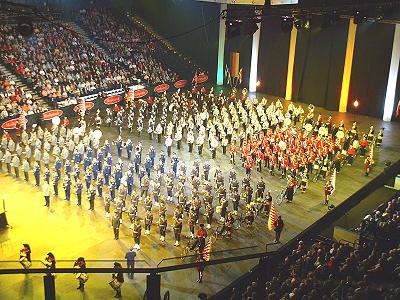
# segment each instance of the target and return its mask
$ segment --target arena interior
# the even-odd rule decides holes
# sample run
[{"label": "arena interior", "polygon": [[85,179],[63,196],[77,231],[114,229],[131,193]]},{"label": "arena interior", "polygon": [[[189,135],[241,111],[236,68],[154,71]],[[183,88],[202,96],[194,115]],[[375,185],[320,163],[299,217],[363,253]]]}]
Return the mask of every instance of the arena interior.
[{"label": "arena interior", "polygon": [[130,0],[13,0],[0,3],[0,299],[124,299],[339,300],[400,299],[400,2],[381,0]]}]

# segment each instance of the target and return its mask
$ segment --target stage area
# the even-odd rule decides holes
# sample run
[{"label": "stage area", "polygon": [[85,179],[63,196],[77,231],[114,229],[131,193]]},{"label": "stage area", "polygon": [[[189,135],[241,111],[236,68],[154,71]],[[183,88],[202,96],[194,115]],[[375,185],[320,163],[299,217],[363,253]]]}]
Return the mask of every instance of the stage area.
[{"label": "stage area", "polygon": [[[50,251],[54,253],[59,267],[72,267],[75,259],[80,256],[86,257],[88,267],[111,267],[114,260],[123,260],[125,252],[134,244],[128,221],[124,220],[120,235],[120,240],[114,240],[111,222],[104,215],[104,206],[101,199],[95,198],[95,211],[88,211],[89,203],[84,196],[82,207],[76,207],[76,196],[72,193],[71,204],[64,200],[62,189],[59,198],[51,197],[50,208],[45,207],[42,192],[33,185],[6,174],[4,170],[0,175],[1,197],[5,199],[8,220],[11,227],[0,232],[0,260],[17,261],[23,243],[29,243],[32,249],[32,260],[44,260],[46,253]],[[336,190],[331,199],[332,204],[337,205],[383,171],[385,161],[397,161],[400,157],[400,123],[382,121],[374,118],[346,113],[330,112],[316,107],[316,113],[321,113],[325,118],[331,113],[336,123],[343,119],[347,128],[351,128],[351,124],[357,120],[359,132],[367,132],[370,126],[374,125],[377,131],[381,127],[385,128],[382,148],[374,150],[376,166],[369,177],[364,176],[364,158],[357,157],[353,166],[344,166],[343,170],[337,175]],[[196,299],[199,292],[213,294],[250,269],[257,261],[250,261],[206,268],[203,283],[197,283],[197,269],[162,274],[161,281],[162,295],[169,289],[172,299]],[[282,235],[283,244],[293,238],[327,212],[327,208],[323,203],[323,187],[325,182],[311,182],[305,194],[296,193],[293,203],[285,203],[277,207],[278,215],[282,215],[285,225],[285,229]],[[268,250],[274,250],[282,245],[273,243],[274,233],[267,230],[267,218],[258,216],[254,225],[250,227],[243,226],[234,232],[231,241],[220,237],[213,246],[212,251],[227,250],[227,252],[210,257],[217,258],[251,253],[262,251],[268,243]],[[173,210],[172,206],[168,204],[168,228],[165,243],[160,244],[157,226],[153,225],[152,232],[148,237],[142,234],[141,249],[138,253],[136,267],[154,267],[164,258],[181,256],[182,247],[174,247],[173,233],[170,226]],[[56,280],[57,299],[112,299],[114,293],[108,284],[110,275],[91,275],[84,292],[76,290],[77,283],[74,275],[57,275]],[[0,299],[43,299],[44,295],[42,275],[0,275]],[[173,149],[190,172],[194,159],[199,159],[202,163],[209,161],[211,168],[211,177],[218,167],[227,178],[230,169],[234,167],[240,179],[244,176],[244,168],[238,163],[233,167],[229,162],[229,158],[219,151],[215,160],[211,160],[211,152],[206,148],[201,157],[196,152],[191,154],[187,152],[187,145],[183,144],[181,150]],[[133,281],[125,276],[125,283],[122,288],[123,299],[142,299],[146,286],[146,276],[138,274]],[[270,176],[265,170],[261,173],[254,170],[252,174],[252,186],[255,186],[260,176],[264,176],[268,188],[271,192],[274,199],[286,185],[285,180]],[[129,134],[124,130],[123,139],[130,138],[135,145],[140,140],[146,154],[150,145],[154,145],[157,153],[156,160],[161,149],[166,152],[164,143],[158,144],[155,139],[150,141],[147,134],[138,137],[136,133]],[[102,128],[103,138],[112,141],[117,138],[116,128]],[[13,268],[21,266],[14,262],[5,263],[1,262],[0,268]],[[188,224],[183,223],[183,245],[187,243]],[[162,266],[183,263],[180,259],[165,261]],[[250,246],[258,246],[254,248],[235,251],[228,250]],[[158,221],[158,209],[153,207],[154,220]],[[112,146],[112,152],[116,160],[116,147]],[[142,204],[138,215],[143,214],[144,209]],[[170,159],[167,159],[166,167],[170,165]],[[34,266],[42,267],[38,261]],[[110,260],[104,262],[91,260]]]}]

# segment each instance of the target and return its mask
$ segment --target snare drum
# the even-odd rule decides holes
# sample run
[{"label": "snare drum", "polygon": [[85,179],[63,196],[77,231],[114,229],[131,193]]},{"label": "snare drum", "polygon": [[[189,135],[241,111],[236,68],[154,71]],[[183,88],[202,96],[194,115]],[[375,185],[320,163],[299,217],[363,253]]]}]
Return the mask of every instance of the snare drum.
[{"label": "snare drum", "polygon": [[83,282],[84,283],[88,281],[88,275],[85,273],[79,273],[76,275],[76,279],[78,279],[78,280]]},{"label": "snare drum", "polygon": [[113,280],[109,282],[109,284],[114,290],[118,290],[121,286],[121,284],[117,279],[113,279]]}]

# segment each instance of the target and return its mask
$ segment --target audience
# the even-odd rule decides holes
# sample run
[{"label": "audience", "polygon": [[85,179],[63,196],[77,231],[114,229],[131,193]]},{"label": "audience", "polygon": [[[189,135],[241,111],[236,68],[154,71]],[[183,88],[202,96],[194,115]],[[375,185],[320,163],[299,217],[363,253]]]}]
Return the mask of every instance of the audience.
[{"label": "audience", "polygon": [[130,80],[128,72],[111,61],[106,59],[102,53],[83,39],[80,35],[52,23],[35,23],[34,35],[27,39],[18,34],[14,25],[0,25],[0,43],[3,54],[2,59],[26,80],[27,84],[44,97],[48,98],[55,102],[90,94],[102,89],[108,89],[128,84]]},{"label": "audience", "polygon": [[25,114],[30,114],[38,112],[47,109],[47,107],[40,107],[40,109],[30,93],[24,91],[23,88],[18,87],[13,80],[11,80],[4,74],[0,72],[0,118],[5,118],[18,115],[25,111]]},{"label": "audience", "polygon": [[[400,238],[399,234],[400,224],[400,197],[390,201],[385,205],[366,217],[363,222],[360,230],[362,241],[357,247],[353,248],[348,245],[319,241],[307,246],[303,241],[299,241],[298,247],[291,252],[278,267],[271,280],[267,281],[259,298],[268,300],[289,299],[311,300],[330,299],[385,299],[392,300],[400,298],[399,282],[400,278]],[[232,290],[231,299],[243,299],[250,300],[257,299],[258,285],[264,286],[264,283],[253,281],[240,296],[236,288]]]},{"label": "audience", "polygon": [[158,83],[174,81],[179,79],[178,75],[155,59],[154,53],[163,51],[163,48],[150,34],[140,27],[134,26],[134,24],[125,24],[121,18],[116,18],[109,12],[92,7],[87,10],[81,10],[78,20],[84,29],[86,29],[94,40],[105,47],[111,54],[113,59],[119,62],[129,69],[130,72],[143,79],[147,83]]}]

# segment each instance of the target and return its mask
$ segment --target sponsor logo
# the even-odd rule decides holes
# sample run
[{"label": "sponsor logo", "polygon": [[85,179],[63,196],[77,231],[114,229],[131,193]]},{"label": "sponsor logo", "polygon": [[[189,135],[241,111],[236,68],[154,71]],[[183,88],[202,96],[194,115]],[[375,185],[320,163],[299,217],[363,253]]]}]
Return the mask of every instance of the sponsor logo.
[{"label": "sponsor logo", "polygon": [[188,83],[188,81],[186,80],[177,80],[179,81],[175,82],[174,86],[176,87],[174,88],[181,88],[185,87]]},{"label": "sponsor logo", "polygon": [[163,92],[168,90],[170,86],[167,84],[162,84],[160,85],[159,85],[154,88],[154,92],[159,93]]},{"label": "sponsor logo", "polygon": [[43,113],[42,116],[43,120],[48,121],[46,120],[50,120],[55,117],[59,117],[59,116],[63,115],[63,111],[58,109],[54,109],[56,110],[51,110]]},{"label": "sponsor logo", "polygon": [[136,99],[146,96],[148,93],[149,92],[145,89],[141,89],[134,91],[134,98]]},{"label": "sponsor logo", "polygon": [[109,97],[104,100],[104,104],[108,105],[115,104],[121,101],[122,97],[123,96],[118,95],[114,95]]},{"label": "sponsor logo", "polygon": [[[85,106],[86,110],[89,110],[94,107],[94,103],[92,102],[85,102]],[[82,109],[83,105],[82,103],[80,104],[79,104],[74,107],[74,111],[77,112],[77,111]]]},{"label": "sponsor logo", "polygon": [[0,126],[5,130],[15,129],[17,121],[20,123],[18,124],[25,126],[27,122],[27,119],[24,117],[20,117],[18,118],[12,119],[5,122]]},{"label": "sponsor logo", "polygon": [[208,75],[198,75],[195,80],[196,80],[196,83],[199,84],[206,82],[208,79]]}]

